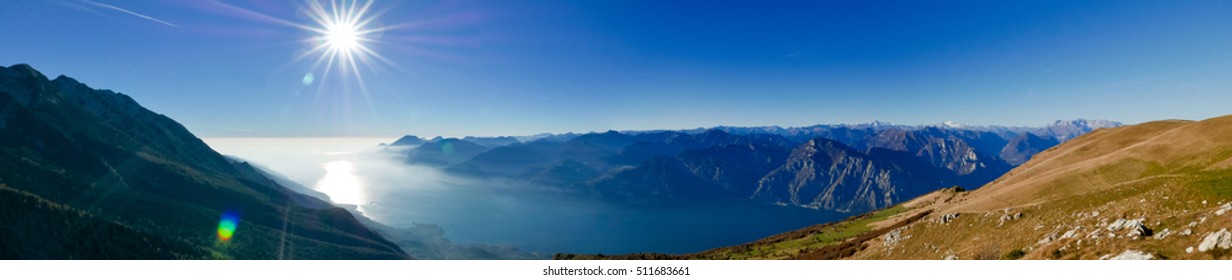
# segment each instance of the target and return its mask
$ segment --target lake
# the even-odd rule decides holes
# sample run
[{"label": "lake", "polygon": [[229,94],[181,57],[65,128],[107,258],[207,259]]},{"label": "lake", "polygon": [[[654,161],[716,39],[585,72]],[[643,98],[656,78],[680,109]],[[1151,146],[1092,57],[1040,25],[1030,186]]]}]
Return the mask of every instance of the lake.
[{"label": "lake", "polygon": [[615,254],[636,252],[689,253],[718,247],[735,245],[806,226],[843,219],[850,214],[794,207],[762,206],[743,204],[678,207],[653,207],[611,203],[592,198],[575,196],[550,189],[521,186],[516,184],[448,177],[433,168],[407,165],[374,151],[377,144],[391,139],[357,138],[212,138],[204,140],[222,153],[240,157],[286,175],[293,180],[327,194],[337,203],[356,204],[366,216],[391,226],[407,227],[414,223],[437,224],[445,230],[445,236],[457,244],[513,244],[524,251],[550,254],[558,252]]}]

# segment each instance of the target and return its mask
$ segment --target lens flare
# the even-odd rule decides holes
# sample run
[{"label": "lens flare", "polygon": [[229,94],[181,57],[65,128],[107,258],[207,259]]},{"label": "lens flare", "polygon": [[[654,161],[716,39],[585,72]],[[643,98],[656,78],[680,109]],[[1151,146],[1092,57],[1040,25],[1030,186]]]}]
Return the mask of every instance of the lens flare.
[{"label": "lens flare", "polygon": [[231,240],[236,230],[239,223],[239,219],[237,215],[233,212],[225,212],[221,217],[217,230],[217,234],[219,239],[224,242]]},{"label": "lens flare", "polygon": [[315,76],[311,73],[308,73],[303,77],[302,82],[305,86],[309,86],[312,85],[315,80]]}]

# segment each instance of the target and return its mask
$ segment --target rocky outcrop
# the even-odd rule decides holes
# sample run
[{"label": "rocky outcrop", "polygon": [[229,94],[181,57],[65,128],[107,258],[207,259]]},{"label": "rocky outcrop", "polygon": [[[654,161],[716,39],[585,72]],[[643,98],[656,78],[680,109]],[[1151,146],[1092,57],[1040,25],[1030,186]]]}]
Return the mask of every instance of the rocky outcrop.
[{"label": "rocky outcrop", "polygon": [[1012,209],[1006,209],[1006,214],[1002,215],[999,219],[998,226],[1004,225],[1006,222],[1020,219],[1024,216],[1022,212],[1019,212],[1012,214],[1007,213]]},{"label": "rocky outcrop", "polygon": [[938,221],[942,224],[947,224],[955,219],[959,216],[959,213],[949,213],[938,217]]},{"label": "rocky outcrop", "polygon": [[889,231],[884,237],[883,245],[886,247],[892,247],[900,241],[906,238],[902,234],[904,228],[900,228]]},{"label": "rocky outcrop", "polygon": [[1227,249],[1232,248],[1232,232],[1225,228],[1217,232],[1211,233],[1204,237],[1202,241],[1196,249],[1200,252],[1206,252],[1217,248],[1220,249]]},{"label": "rocky outcrop", "polygon": [[916,176],[912,176],[894,163],[873,158],[835,141],[824,139],[815,139],[794,149],[784,165],[772,171],[760,180],[757,188],[752,195],[754,199],[772,203],[802,206],[812,208],[859,212],[886,207],[905,200],[946,186],[927,182]]},{"label": "rocky outcrop", "polygon": [[1116,256],[1111,258],[1111,260],[1149,260],[1154,259],[1154,255],[1140,251],[1134,250],[1127,250]]},{"label": "rocky outcrop", "polygon": [[[914,130],[888,129],[875,135],[868,140],[868,148],[879,148],[910,153],[925,160],[931,165],[947,169],[959,175],[965,175],[973,173],[988,166],[983,162],[992,158],[986,158],[972,145],[965,139],[941,129],[929,128],[930,129]],[[1005,141],[997,138],[997,146],[1002,145]]]},{"label": "rocky outcrop", "polygon": [[1129,229],[1129,233],[1125,236],[1149,236],[1152,234],[1152,230],[1145,226],[1145,218],[1128,220],[1126,219],[1119,219],[1109,224],[1106,228],[1108,231],[1114,233]]},{"label": "rocky outcrop", "polygon": [[1157,240],[1161,240],[1171,235],[1172,233],[1169,229],[1165,228],[1158,233],[1154,234],[1153,238]]},{"label": "rocky outcrop", "polygon": [[1064,233],[1060,238],[1060,239],[1064,239],[1077,237],[1081,229],[1081,227],[1079,226]]}]

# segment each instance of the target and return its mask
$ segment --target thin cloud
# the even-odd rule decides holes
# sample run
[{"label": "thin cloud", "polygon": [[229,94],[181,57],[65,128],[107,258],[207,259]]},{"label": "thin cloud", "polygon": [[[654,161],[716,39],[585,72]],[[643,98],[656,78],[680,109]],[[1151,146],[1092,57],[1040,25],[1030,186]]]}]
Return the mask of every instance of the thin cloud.
[{"label": "thin cloud", "polygon": [[112,10],[124,13],[131,15],[168,26],[173,27],[179,28],[179,26],[175,24],[166,21],[142,14],[129,10],[112,5],[101,3],[96,2],[88,0],[82,0],[84,3],[98,7]]},{"label": "thin cloud", "polygon": [[784,55],[784,58],[789,59],[802,59],[812,57],[812,54],[799,51],[795,51]]}]

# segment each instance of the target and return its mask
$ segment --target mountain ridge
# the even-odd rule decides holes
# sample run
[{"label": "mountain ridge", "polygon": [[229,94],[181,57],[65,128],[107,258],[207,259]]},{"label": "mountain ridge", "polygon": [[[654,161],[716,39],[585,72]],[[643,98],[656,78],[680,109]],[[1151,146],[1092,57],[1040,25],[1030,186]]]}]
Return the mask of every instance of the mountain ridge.
[{"label": "mountain ridge", "polygon": [[949,188],[935,191],[895,205],[838,222],[813,226],[740,245],[681,255],[643,254],[608,256],[557,254],[558,259],[618,258],[623,259],[1015,259],[1232,259],[1232,219],[1232,114],[1199,121],[1167,120],[1093,131],[1046,150],[997,179],[975,190]]},{"label": "mountain ridge", "polygon": [[[821,125],[799,128],[765,127],[719,127],[702,131],[655,130],[631,132],[609,131],[559,136],[543,135],[534,140],[518,139],[490,149],[477,148],[448,162],[436,160],[434,156],[417,156],[413,152],[404,154],[409,162],[429,162],[455,176],[491,179],[508,179],[552,186],[576,193],[632,204],[687,204],[744,200],[764,203],[855,212],[877,209],[929,191],[954,186],[974,189],[998,177],[1037,153],[1061,142],[1072,135],[1119,123],[1107,121],[1061,121],[1042,127],[907,126],[878,123],[859,125]],[[740,149],[725,149],[732,155],[698,154],[709,148],[736,145],[759,146],[763,155],[786,154],[818,139],[832,140],[857,152],[843,154],[852,157],[848,163],[877,163],[864,167],[879,170],[869,173],[791,169],[786,158],[770,156],[767,164]],[[822,184],[795,184],[785,178],[796,176],[842,178],[833,187]],[[865,202],[856,204],[829,196],[854,192],[863,193],[845,199],[860,199]],[[734,166],[755,166],[760,174],[751,174]],[[711,158],[706,162],[690,161],[689,156]],[[823,197],[799,198],[801,194],[818,193]],[[783,170],[772,175],[783,178],[767,180],[775,169]],[[875,199],[873,193],[889,198]],[[739,175],[723,178],[724,173]],[[763,171],[760,166],[773,165]]]},{"label": "mountain ridge", "polygon": [[[126,95],[108,90],[97,90],[64,75],[50,80],[27,64],[0,67],[0,183],[5,185],[10,197],[26,203],[1,205],[0,221],[25,224],[71,225],[45,228],[43,234],[29,235],[21,240],[0,239],[0,251],[11,258],[43,258],[64,259],[87,258],[164,258],[251,259],[306,258],[401,259],[408,258],[397,246],[362,225],[344,209],[326,206],[330,204],[289,190],[266,177],[250,165],[233,163],[213,150],[176,121],[146,109]],[[150,244],[164,244],[143,253],[106,255],[97,253],[128,249],[135,239],[119,234],[99,237],[88,247],[72,247],[46,254],[25,255],[14,253],[56,247],[60,237],[79,235],[72,225],[96,224],[132,234]],[[225,214],[238,218],[235,235],[224,238],[215,232]],[[25,216],[21,209],[45,213],[37,216]],[[176,255],[155,254],[161,250],[175,250]],[[64,209],[49,212],[36,209]]]}]

